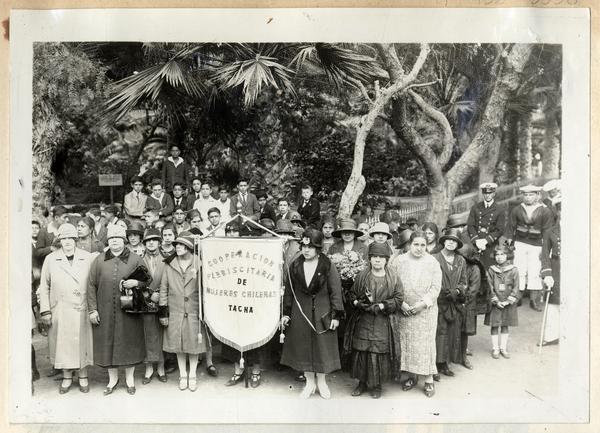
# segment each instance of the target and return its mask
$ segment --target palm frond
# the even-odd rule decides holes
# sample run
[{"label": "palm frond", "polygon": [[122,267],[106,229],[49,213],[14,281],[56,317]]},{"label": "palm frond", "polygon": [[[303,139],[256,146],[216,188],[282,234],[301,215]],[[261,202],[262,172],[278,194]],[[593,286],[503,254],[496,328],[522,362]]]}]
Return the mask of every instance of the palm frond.
[{"label": "palm frond", "polygon": [[197,97],[203,94],[203,86],[183,63],[191,54],[197,50],[199,46],[190,46],[179,51],[167,62],[150,67],[123,79],[115,83],[114,94],[105,104],[99,116],[106,121],[115,121],[120,119],[128,112],[145,101],[156,102],[162,93],[172,88],[177,91],[181,91],[190,96]]},{"label": "palm frond", "polygon": [[370,83],[375,79],[387,77],[386,72],[382,69],[374,58],[360,53],[345,46],[325,43],[315,43],[317,44],[306,45],[302,47],[290,62],[289,67],[294,69],[299,73],[303,68],[318,66],[325,74],[331,83],[340,89],[347,85],[354,85],[353,81],[357,80],[363,83]]},{"label": "palm frond", "polygon": [[293,71],[277,62],[277,59],[257,54],[253,59],[236,61],[216,69],[213,75],[213,80],[219,83],[222,90],[233,89],[241,86],[244,96],[244,103],[247,107],[253,105],[257,98],[261,90],[265,86],[270,86],[290,92],[295,95],[294,88],[291,81],[291,76]]}]

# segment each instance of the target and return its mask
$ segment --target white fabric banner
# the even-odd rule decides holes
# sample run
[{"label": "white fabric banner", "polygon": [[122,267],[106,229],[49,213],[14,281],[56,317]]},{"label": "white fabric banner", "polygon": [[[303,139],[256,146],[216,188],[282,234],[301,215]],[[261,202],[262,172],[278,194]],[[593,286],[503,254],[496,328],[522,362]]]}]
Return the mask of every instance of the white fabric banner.
[{"label": "white fabric banner", "polygon": [[282,286],[283,247],[285,240],[280,238],[247,238],[208,238],[201,240],[204,319],[214,336],[222,342],[241,351],[245,351],[264,345],[276,332],[280,317]]}]

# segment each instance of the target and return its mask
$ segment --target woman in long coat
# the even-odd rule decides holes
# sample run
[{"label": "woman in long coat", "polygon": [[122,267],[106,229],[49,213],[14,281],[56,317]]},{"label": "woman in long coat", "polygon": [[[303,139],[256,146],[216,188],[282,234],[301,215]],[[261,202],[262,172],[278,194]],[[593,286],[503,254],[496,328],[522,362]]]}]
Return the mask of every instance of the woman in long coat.
[{"label": "woman in long coat", "polygon": [[[439,372],[447,376],[454,376],[454,372],[449,367],[450,362],[464,364],[465,350],[462,346],[461,334],[465,315],[465,309],[464,304],[466,300],[467,282],[467,267],[465,259],[456,251],[463,246],[456,229],[449,229],[444,235],[440,237],[439,242],[444,248],[433,256],[439,262],[442,272],[442,285],[438,301],[438,317],[436,339],[436,360]],[[433,379],[439,379],[438,375]]]},{"label": "woman in long coat", "polygon": [[87,316],[86,296],[88,276],[93,256],[86,251],[76,248],[77,230],[73,225],[67,223],[60,226],[58,232],[61,248],[49,254],[43,263],[40,285],[40,310],[43,321],[48,326],[49,352],[51,362],[55,369],[63,369],[63,380],[58,392],[63,394],[69,391],[73,380],[72,376],[73,370],[78,370],[80,392],[88,392],[87,366],[93,365],[92,338],[92,328]]},{"label": "woman in long coat", "polygon": [[98,255],[93,263],[90,271],[87,297],[90,320],[93,326],[94,348],[94,360],[95,364],[108,369],[109,381],[104,392],[105,396],[111,394],[118,382],[118,367],[125,367],[127,390],[130,394],[135,394],[134,373],[135,365],[144,361],[145,352],[143,320],[140,314],[127,313],[121,309],[120,299],[121,293],[121,286],[126,289],[136,290],[145,286],[144,282],[131,279],[124,280],[139,267],[144,268],[141,257],[131,253],[125,246],[126,230],[122,227],[115,224],[109,226],[107,234],[109,249],[103,254]]},{"label": "woman in long coat", "polygon": [[[176,354],[180,374],[179,389],[184,390],[189,387],[190,391],[196,391],[197,387],[196,373],[199,355],[206,352],[209,341],[200,317],[200,298],[199,291],[200,271],[194,263],[194,245],[192,237],[180,236],[174,242],[176,254],[166,259],[161,282],[159,304],[160,309],[159,314],[161,325],[166,326],[163,336],[163,350]],[[186,360],[189,356],[189,370],[189,376],[186,367]]]},{"label": "woman in long coat", "polygon": [[381,386],[383,382],[389,379],[393,364],[399,368],[400,343],[391,329],[389,316],[401,308],[403,297],[402,285],[396,273],[388,270],[386,266],[391,254],[388,243],[373,242],[369,247],[369,268],[362,272],[356,279],[352,288],[348,293],[348,300],[355,308],[354,312],[347,325],[344,341],[344,349],[346,353],[351,352],[351,377],[360,380],[357,386],[352,392],[352,396],[359,396],[369,388],[372,398],[379,398],[381,394]]},{"label": "woman in long coat", "polygon": [[419,375],[425,376],[424,392],[429,397],[434,395],[433,375],[437,373],[436,362],[436,333],[438,312],[437,301],[441,286],[442,274],[439,264],[436,259],[427,253],[427,241],[425,235],[422,231],[416,231],[411,234],[409,241],[409,252],[398,256],[392,260],[389,266],[401,278],[404,294],[404,300],[401,307],[402,316],[394,315],[390,316],[394,332],[400,334],[401,354],[400,368],[409,373],[409,378],[403,384],[403,390],[408,391],[416,386]]},{"label": "woman in long coat", "polygon": [[326,374],[341,368],[338,346],[337,330],[339,319],[344,313],[341,290],[341,283],[336,269],[327,257],[321,253],[323,233],[309,228],[303,234],[301,242],[301,256],[294,260],[290,268],[290,278],[286,279],[282,323],[284,327],[289,324],[285,338],[281,363],[289,366],[298,371],[303,371],[306,378],[306,385],[300,396],[307,399],[318,387],[320,395],[324,398],[330,398],[330,392],[326,382]]},{"label": "woman in long coat", "polygon": [[[165,368],[162,348],[163,344],[163,331],[157,314],[143,314],[146,355],[144,361],[146,368],[144,378],[142,382],[144,385],[151,382],[154,372],[153,364],[157,362],[157,373],[159,381],[166,382]],[[152,280],[148,288],[150,295],[150,301],[158,305],[160,286],[165,265],[163,256],[160,253],[160,246],[162,238],[158,229],[150,228],[145,231],[143,241],[145,252],[143,259],[144,264],[152,276]]]}]

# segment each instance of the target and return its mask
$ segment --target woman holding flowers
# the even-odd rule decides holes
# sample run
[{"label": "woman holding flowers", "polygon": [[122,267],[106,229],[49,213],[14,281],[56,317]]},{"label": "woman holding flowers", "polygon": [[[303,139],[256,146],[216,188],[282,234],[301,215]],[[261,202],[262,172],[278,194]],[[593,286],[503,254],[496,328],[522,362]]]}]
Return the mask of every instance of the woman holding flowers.
[{"label": "woman holding flowers", "polygon": [[396,365],[395,371],[399,371],[399,365],[400,345],[391,329],[389,316],[401,308],[403,297],[403,291],[401,281],[395,273],[388,270],[386,266],[390,257],[390,252],[388,244],[376,242],[369,245],[369,267],[357,277],[352,288],[348,293],[348,300],[355,308],[354,313],[348,322],[344,342],[345,353],[351,352],[351,376],[359,380],[357,387],[352,392],[352,396],[358,396],[368,389],[373,398],[379,398],[381,394],[381,384],[390,378],[390,373],[393,369],[391,365]]}]

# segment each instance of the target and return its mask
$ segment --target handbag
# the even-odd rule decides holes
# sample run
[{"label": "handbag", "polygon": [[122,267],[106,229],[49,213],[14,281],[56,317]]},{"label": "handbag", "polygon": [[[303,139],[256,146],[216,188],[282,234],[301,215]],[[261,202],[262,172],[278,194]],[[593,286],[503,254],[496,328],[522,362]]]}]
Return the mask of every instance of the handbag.
[{"label": "handbag", "polygon": [[[121,291],[120,298],[121,309],[128,313],[156,313],[158,310],[158,306],[154,303],[150,301],[150,294],[147,288],[136,287],[132,289],[127,289],[121,286],[120,293]],[[124,280],[133,279],[149,285],[152,281],[152,276],[144,265],[138,265]]]}]

